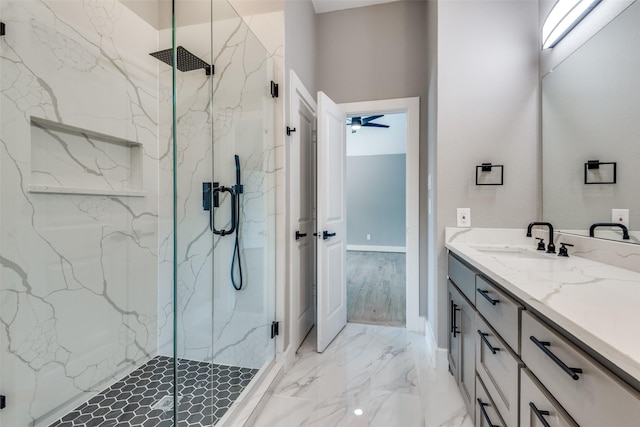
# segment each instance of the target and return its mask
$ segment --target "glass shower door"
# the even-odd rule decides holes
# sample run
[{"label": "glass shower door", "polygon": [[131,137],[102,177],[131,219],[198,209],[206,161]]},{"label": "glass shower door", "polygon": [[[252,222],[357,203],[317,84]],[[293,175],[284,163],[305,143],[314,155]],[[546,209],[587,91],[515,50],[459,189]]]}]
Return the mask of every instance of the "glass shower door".
[{"label": "glass shower door", "polygon": [[[275,346],[270,334],[274,312],[275,288],[273,150],[274,102],[269,92],[273,69],[272,60],[244,22],[226,1],[203,0],[176,3],[175,26],[175,47],[183,51],[185,71],[177,71],[175,90],[175,204],[176,221],[175,334],[177,414],[178,425],[211,425],[233,417],[233,411],[246,388],[262,367],[274,359]],[[204,67],[189,70],[186,63]]]}]

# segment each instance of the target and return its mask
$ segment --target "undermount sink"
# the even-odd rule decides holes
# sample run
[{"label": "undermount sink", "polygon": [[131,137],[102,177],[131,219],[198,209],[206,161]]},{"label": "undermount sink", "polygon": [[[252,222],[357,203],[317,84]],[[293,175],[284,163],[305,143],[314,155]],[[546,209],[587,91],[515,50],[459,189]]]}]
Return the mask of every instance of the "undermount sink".
[{"label": "undermount sink", "polygon": [[503,257],[529,259],[548,259],[546,260],[554,259],[554,254],[548,254],[544,252],[538,252],[520,247],[498,246],[469,245],[474,249],[486,255]]}]

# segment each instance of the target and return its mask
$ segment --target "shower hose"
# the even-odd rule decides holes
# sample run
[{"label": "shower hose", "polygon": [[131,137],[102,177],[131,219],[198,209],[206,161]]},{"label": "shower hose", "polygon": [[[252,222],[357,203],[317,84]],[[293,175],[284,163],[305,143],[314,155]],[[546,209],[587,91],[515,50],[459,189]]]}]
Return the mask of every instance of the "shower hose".
[{"label": "shower hose", "polygon": [[[243,186],[241,185],[240,166],[239,156],[235,154],[236,178],[236,184],[234,187],[234,196],[232,202],[236,204],[235,209],[236,218],[235,241],[230,272],[232,285],[237,291],[241,290],[243,286],[243,277],[239,241],[240,219],[240,208],[241,208],[239,195],[243,193]],[[237,259],[238,280],[236,281],[235,267]]]}]

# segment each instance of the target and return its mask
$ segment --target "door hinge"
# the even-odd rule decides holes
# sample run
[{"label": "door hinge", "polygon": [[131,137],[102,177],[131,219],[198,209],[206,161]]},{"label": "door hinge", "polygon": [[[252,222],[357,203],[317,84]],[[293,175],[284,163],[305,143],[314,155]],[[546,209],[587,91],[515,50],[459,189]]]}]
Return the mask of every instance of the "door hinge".
[{"label": "door hinge", "polygon": [[6,406],[6,396],[4,395],[0,395],[0,410],[5,408]]},{"label": "door hinge", "polygon": [[272,339],[279,335],[279,322],[275,321],[273,321],[271,325],[271,339]]},{"label": "door hinge", "polygon": [[296,132],[296,128],[292,128],[288,126],[286,128],[286,132],[287,136],[290,136],[292,132]]},{"label": "door hinge", "polygon": [[278,98],[279,96],[279,85],[272,80],[271,83],[271,96],[274,98]]}]

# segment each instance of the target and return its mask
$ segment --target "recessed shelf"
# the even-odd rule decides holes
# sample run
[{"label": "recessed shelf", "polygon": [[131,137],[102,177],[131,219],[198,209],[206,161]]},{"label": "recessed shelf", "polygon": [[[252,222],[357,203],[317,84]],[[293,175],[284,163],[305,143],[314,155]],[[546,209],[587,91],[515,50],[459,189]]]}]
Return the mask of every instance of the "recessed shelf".
[{"label": "recessed shelf", "polygon": [[63,194],[89,195],[108,196],[140,197],[145,197],[147,193],[135,191],[100,190],[93,188],[67,187],[36,185],[29,185],[27,190],[31,193],[40,193]]},{"label": "recessed shelf", "polygon": [[89,130],[36,117],[31,117],[31,168],[29,191],[35,193],[100,195],[110,195],[140,197],[144,196],[142,180],[142,144],[136,142]]}]

